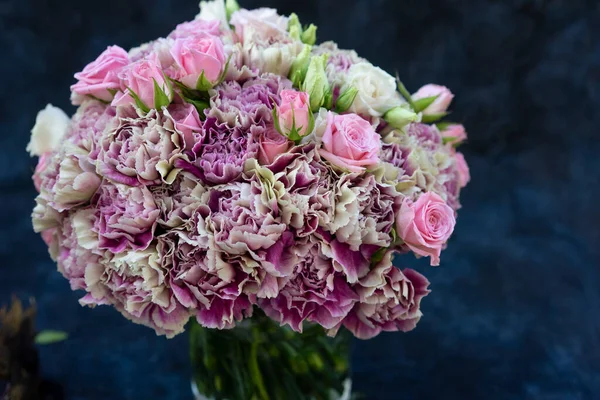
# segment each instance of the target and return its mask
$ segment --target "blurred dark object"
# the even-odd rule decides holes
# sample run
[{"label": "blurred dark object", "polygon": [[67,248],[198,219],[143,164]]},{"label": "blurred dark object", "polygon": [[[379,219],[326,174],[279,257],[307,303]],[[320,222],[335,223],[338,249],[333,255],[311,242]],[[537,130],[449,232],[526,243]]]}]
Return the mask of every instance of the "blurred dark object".
[{"label": "blurred dark object", "polygon": [[35,323],[36,308],[33,300],[30,301],[29,307],[25,308],[19,299],[13,298],[13,303],[0,309],[0,383],[3,394],[0,400],[59,400],[64,398],[62,390],[58,385],[43,380],[40,375],[40,363],[35,341],[36,334]]}]

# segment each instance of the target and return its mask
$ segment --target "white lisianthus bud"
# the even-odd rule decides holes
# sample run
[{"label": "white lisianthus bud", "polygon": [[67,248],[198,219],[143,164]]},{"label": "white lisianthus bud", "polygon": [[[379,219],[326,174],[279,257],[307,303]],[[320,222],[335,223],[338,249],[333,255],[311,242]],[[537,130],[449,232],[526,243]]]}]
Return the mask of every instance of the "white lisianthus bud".
[{"label": "white lisianthus bud", "polygon": [[342,113],[349,109],[356,97],[358,93],[357,89],[353,87],[349,87],[344,91],[340,94],[336,102],[335,112]]},{"label": "white lisianthus bud", "polygon": [[298,17],[295,13],[293,13],[289,16],[288,27],[288,31],[291,38],[295,40],[300,40],[302,33],[302,27]]},{"label": "white lisianthus bud", "polygon": [[61,109],[48,104],[45,109],[41,110],[36,117],[36,122],[31,132],[31,138],[26,150],[33,156],[40,156],[44,153],[56,150],[62,138],[65,134],[70,123],[70,119]]},{"label": "white lisianthus bud", "polygon": [[324,104],[326,95],[329,91],[329,86],[325,70],[327,59],[327,55],[325,54],[318,56],[312,56],[303,85],[303,90],[309,94],[311,110],[314,112],[318,111],[320,107]]},{"label": "white lisianthus bud", "polygon": [[227,20],[229,20],[232,14],[240,9],[240,7],[236,0],[226,0],[225,5],[226,16]]},{"label": "white lisianthus bud", "polygon": [[405,126],[412,122],[417,122],[420,116],[405,105],[402,105],[391,109],[384,114],[384,120],[392,127],[397,129],[401,129]]},{"label": "white lisianthus bud", "polygon": [[302,51],[296,58],[292,64],[290,70],[289,77],[292,82],[296,87],[300,87],[306,76],[311,57],[311,46],[305,45]]}]

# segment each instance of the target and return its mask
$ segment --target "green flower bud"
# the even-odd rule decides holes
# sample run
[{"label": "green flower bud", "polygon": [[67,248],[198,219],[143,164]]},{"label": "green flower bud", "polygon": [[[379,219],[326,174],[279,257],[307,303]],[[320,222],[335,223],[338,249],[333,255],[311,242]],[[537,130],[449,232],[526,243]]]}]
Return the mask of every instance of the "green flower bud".
[{"label": "green flower bud", "polygon": [[342,113],[348,110],[354,101],[358,93],[357,89],[353,87],[349,87],[341,93],[336,102],[336,113]]},{"label": "green flower bud", "polygon": [[384,116],[384,120],[394,128],[400,129],[412,122],[418,121],[419,116],[414,112],[405,106],[398,106],[386,112]]},{"label": "green flower bud", "polygon": [[295,13],[293,13],[289,16],[288,27],[288,31],[290,35],[291,38],[296,40],[300,40],[302,35],[302,27],[298,17]]},{"label": "green flower bud", "polygon": [[312,111],[315,112],[324,104],[325,97],[329,90],[329,85],[326,74],[325,69],[327,58],[326,53],[318,56],[313,56],[310,61],[304,82],[303,81],[302,89],[310,95],[310,106]]},{"label": "green flower bud", "polygon": [[293,63],[290,69],[289,77],[295,87],[300,87],[303,82],[304,82],[310,61],[311,55],[311,46],[305,45],[302,51],[297,57]]},{"label": "green flower bud", "polygon": [[225,4],[225,8],[227,21],[229,21],[231,17],[232,14],[240,9],[240,7],[236,0],[226,0]]},{"label": "green flower bud", "polygon": [[302,34],[301,39],[303,43],[311,45],[314,45],[316,41],[316,35],[317,27],[313,24],[311,24]]}]

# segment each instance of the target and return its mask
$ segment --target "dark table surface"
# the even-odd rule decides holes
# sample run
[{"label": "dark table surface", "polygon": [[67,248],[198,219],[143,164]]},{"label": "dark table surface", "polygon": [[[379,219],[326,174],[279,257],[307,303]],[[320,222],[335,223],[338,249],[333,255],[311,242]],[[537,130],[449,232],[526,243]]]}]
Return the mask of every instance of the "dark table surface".
[{"label": "dark table surface", "polygon": [[[397,263],[415,265],[431,279],[433,292],[423,303],[424,317],[416,330],[407,334],[383,334],[370,342],[355,342],[353,361],[355,386],[370,399],[599,399],[600,393],[600,7],[598,1],[560,0],[483,1],[435,0],[307,0],[299,2],[280,0],[240,1],[247,8],[270,5],[285,13],[296,11],[304,23],[313,22],[319,26],[319,40],[334,40],[391,72],[396,70],[411,89],[428,82],[445,83],[456,93],[453,118],[466,124],[470,137],[464,151],[471,168],[472,182],[463,193],[457,229],[438,269],[405,256]],[[142,327],[127,322],[112,308],[83,309],[53,265],[40,238],[32,232],[30,217],[35,192],[30,177],[34,162],[24,151],[37,111],[50,102],[72,113],[68,94],[73,75],[108,45],[117,44],[127,48],[168,33],[179,22],[193,18],[198,8],[195,0],[114,0],[92,1],[58,0],[5,0],[0,3],[1,94],[0,121],[0,303],[7,303],[12,292],[22,298],[35,297],[39,308],[38,327],[69,331],[70,340],[41,349],[43,374],[64,385],[68,400],[189,399],[189,368],[186,335],[167,340]]]}]

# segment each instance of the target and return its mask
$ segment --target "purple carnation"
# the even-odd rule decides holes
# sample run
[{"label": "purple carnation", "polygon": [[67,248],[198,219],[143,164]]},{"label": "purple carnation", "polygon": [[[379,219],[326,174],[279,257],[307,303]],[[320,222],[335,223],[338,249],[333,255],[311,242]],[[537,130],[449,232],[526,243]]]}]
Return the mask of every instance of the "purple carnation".
[{"label": "purple carnation", "polygon": [[115,108],[95,100],[86,100],[78,109],[72,120],[71,126],[65,137],[65,141],[84,149],[91,160],[96,160],[100,149],[101,138],[107,128],[116,115],[116,110]]},{"label": "purple carnation", "polygon": [[313,144],[301,146],[296,146],[280,156],[271,164],[267,168],[272,172],[277,183],[281,185],[284,190],[280,201],[282,205],[283,219],[295,230],[295,234],[299,237],[307,236],[315,232],[319,225],[325,225],[331,218],[333,199],[333,185],[330,170],[322,163],[318,157]]},{"label": "purple carnation", "polygon": [[163,334],[170,338],[182,332],[190,316],[190,312],[176,299],[173,293],[166,284],[168,272],[160,262],[160,257],[154,245],[143,250],[125,252],[109,257],[105,257],[102,264],[96,264],[86,267],[85,279],[89,294],[80,300],[81,304],[91,306],[106,304],[111,304],[125,316],[134,322],[153,328],[157,334]]},{"label": "purple carnation", "polygon": [[215,256],[207,247],[199,246],[188,238],[171,233],[158,238],[159,250],[162,255],[162,264],[170,270],[167,282],[177,301],[192,311],[201,325],[210,328],[226,329],[234,327],[236,322],[252,314],[252,304],[242,290],[248,278],[241,268],[236,268],[234,264],[225,262],[214,262]]},{"label": "purple carnation", "polygon": [[324,255],[319,244],[308,244],[295,247],[299,260],[293,275],[289,278],[277,297],[270,299],[259,300],[259,304],[268,316],[282,324],[287,324],[296,331],[302,332],[302,325],[305,320],[317,323],[329,330],[339,324],[353,307],[358,298],[357,294],[351,289],[344,277],[335,271],[331,259]]},{"label": "purple carnation", "polygon": [[221,122],[225,122],[231,127],[239,126],[245,129],[258,124],[264,125],[272,122],[272,109],[275,104],[280,104],[280,91],[292,88],[292,83],[288,79],[272,74],[265,74],[261,76],[248,80],[242,85],[235,81],[225,81],[212,91],[211,106],[207,111],[207,116],[216,118]]},{"label": "purple carnation", "polygon": [[56,258],[57,259],[58,269],[69,282],[72,290],[87,290],[87,285],[85,282],[85,272],[87,267],[92,265],[96,266],[100,264],[103,251],[99,251],[97,247],[98,243],[95,233],[90,229],[95,218],[93,209],[89,208],[76,211],[72,213],[64,220],[57,233],[59,246]]},{"label": "purple carnation", "polygon": [[113,128],[103,138],[101,151],[98,158],[98,172],[114,182],[133,186],[159,184],[164,177],[170,172],[174,159],[182,150],[183,134],[176,129],[176,123],[169,113],[152,110],[143,116],[136,116],[129,108],[120,108],[118,117]]},{"label": "purple carnation", "polygon": [[381,161],[389,163],[398,169],[402,169],[406,158],[398,143],[383,143],[381,151],[379,157]]},{"label": "purple carnation", "polygon": [[358,251],[362,245],[373,245],[381,247],[388,247],[391,243],[391,231],[395,223],[394,211],[399,207],[402,197],[393,186],[377,182],[372,174],[355,176],[351,175],[346,175],[337,182],[335,194],[335,215],[332,221],[327,225],[327,229],[336,236],[336,240],[348,244],[353,251]]},{"label": "purple carnation", "polygon": [[215,244],[224,251],[230,254],[238,254],[255,253],[261,250],[265,250],[276,244],[282,234],[287,228],[268,205],[264,204],[260,193],[255,192],[252,185],[248,183],[236,183],[212,189],[203,199],[206,203],[206,227],[214,236]]},{"label": "purple carnation", "polygon": [[420,310],[421,299],[429,293],[428,287],[429,283],[427,279],[416,271],[409,269],[401,271],[392,264],[391,260],[392,252],[387,252],[382,261],[354,286],[354,290],[358,293],[360,300],[342,323],[359,339],[368,339],[377,335],[382,331],[401,331],[405,332],[414,329],[422,314]]},{"label": "purple carnation", "polygon": [[442,137],[440,132],[435,125],[429,125],[421,123],[412,123],[406,128],[406,133],[409,137],[414,138],[419,145],[423,148],[429,150],[435,150],[442,145]]},{"label": "purple carnation", "polygon": [[259,146],[258,137],[265,131],[261,125],[254,125],[246,130],[239,127],[230,127],[225,123],[219,124],[216,118],[207,118],[203,126],[203,137],[199,136],[197,142],[190,151],[185,152],[185,157],[175,161],[175,167],[185,170],[195,175],[205,183],[210,185],[227,183],[237,180],[241,176],[246,159],[256,158]]},{"label": "purple carnation", "polygon": [[106,181],[100,188],[95,201],[97,216],[93,229],[99,236],[99,248],[107,249],[114,253],[118,253],[127,249],[142,250],[148,247],[153,238],[157,219],[160,213],[152,194],[146,187],[131,187],[123,185],[115,185]]}]

